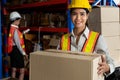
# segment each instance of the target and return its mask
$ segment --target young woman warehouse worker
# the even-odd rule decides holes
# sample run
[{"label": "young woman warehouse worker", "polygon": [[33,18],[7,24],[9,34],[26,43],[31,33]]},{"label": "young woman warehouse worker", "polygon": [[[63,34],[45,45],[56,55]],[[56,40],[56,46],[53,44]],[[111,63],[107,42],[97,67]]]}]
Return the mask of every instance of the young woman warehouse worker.
[{"label": "young woman warehouse worker", "polygon": [[91,11],[91,7],[88,1],[89,0],[72,0],[71,4],[67,7],[70,9],[70,13],[72,22],[74,25],[74,27],[71,33],[66,34],[62,36],[60,43],[58,46],[58,49],[64,50],[77,51],[79,52],[98,53],[98,54],[101,53],[105,54],[105,58],[104,56],[101,56],[102,60],[102,62],[98,63],[99,65],[98,70],[98,74],[102,74],[106,75],[106,77],[110,75],[110,74],[114,72],[115,68],[113,61],[110,56],[108,50],[108,48],[106,44],[102,35],[96,32],[92,31],[90,31],[88,27],[87,22],[89,15],[89,14]]}]

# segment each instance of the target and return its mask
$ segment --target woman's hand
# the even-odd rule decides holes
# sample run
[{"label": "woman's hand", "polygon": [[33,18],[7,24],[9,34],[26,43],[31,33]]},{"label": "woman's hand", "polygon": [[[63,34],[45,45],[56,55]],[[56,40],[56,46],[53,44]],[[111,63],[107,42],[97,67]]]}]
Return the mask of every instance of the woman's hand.
[{"label": "woman's hand", "polygon": [[102,62],[99,62],[98,65],[99,65],[98,70],[98,75],[103,75],[105,72],[106,74],[110,73],[110,68],[106,61],[105,55],[104,57],[103,55],[101,56]]}]

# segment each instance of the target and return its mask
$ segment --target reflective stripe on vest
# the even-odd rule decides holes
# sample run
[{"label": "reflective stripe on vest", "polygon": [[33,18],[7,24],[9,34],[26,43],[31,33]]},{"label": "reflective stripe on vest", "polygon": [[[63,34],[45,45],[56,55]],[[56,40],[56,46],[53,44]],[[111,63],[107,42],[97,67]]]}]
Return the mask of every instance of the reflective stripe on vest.
[{"label": "reflective stripe on vest", "polygon": [[61,49],[64,50],[68,50],[69,52],[70,48],[70,40],[69,33],[64,35],[63,34],[61,41]]},{"label": "reflective stripe on vest", "polygon": [[96,44],[97,40],[99,36],[99,33],[92,31],[89,33],[89,36],[83,47],[83,48],[82,52],[86,52],[90,53],[94,51],[94,48]]},{"label": "reflective stripe on vest", "polygon": [[[89,53],[94,51],[94,48],[96,44],[97,40],[99,36],[99,33],[92,31],[91,31],[88,38],[85,43],[82,50],[80,51],[85,52],[89,52]],[[60,46],[62,50],[68,50],[69,52],[70,48],[71,44],[70,46],[71,41],[70,43],[70,38],[69,34],[66,34],[62,36],[61,42],[61,46]]]}]

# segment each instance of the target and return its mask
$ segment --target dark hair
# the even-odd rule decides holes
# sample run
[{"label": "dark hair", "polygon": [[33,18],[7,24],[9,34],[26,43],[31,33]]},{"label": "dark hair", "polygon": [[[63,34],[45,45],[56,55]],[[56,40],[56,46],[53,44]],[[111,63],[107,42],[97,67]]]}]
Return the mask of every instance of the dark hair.
[{"label": "dark hair", "polygon": [[82,8],[86,11],[87,15],[89,12],[90,11],[86,8]]},{"label": "dark hair", "polygon": [[[89,11],[87,8],[81,8],[79,9],[84,9],[88,15]],[[73,10],[77,8],[71,8],[70,11],[71,14]]]}]

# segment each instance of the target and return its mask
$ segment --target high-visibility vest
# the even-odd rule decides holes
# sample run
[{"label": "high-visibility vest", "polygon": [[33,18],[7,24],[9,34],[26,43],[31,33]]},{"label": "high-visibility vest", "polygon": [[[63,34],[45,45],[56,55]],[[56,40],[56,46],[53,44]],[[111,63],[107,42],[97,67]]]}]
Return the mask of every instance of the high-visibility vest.
[{"label": "high-visibility vest", "polygon": [[7,48],[7,52],[8,54],[12,51],[13,47],[13,43],[14,31],[17,30],[20,42],[20,44],[23,50],[25,51],[25,47],[23,35],[16,27],[13,27],[11,26],[9,34],[7,41],[8,45]]},{"label": "high-visibility vest", "polygon": [[[81,52],[85,52],[92,53],[93,52],[97,41],[99,37],[99,33],[92,31],[90,31],[88,39],[86,40],[81,51]],[[70,34],[68,33],[64,35],[63,35],[61,39],[60,45],[60,49],[63,50],[65,50],[70,51],[71,49],[71,43]]]}]

